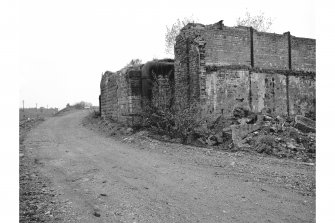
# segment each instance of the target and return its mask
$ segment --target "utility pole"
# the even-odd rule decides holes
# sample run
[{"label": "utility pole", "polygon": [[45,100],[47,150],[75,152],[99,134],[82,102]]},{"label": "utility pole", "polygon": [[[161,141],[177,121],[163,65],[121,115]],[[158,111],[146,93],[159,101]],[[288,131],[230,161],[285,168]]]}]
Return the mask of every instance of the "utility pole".
[{"label": "utility pole", "polygon": [[24,106],[24,99],[22,102],[23,105],[22,110],[23,118],[25,119]]},{"label": "utility pole", "polygon": [[37,103],[36,104],[36,119],[38,116]]}]

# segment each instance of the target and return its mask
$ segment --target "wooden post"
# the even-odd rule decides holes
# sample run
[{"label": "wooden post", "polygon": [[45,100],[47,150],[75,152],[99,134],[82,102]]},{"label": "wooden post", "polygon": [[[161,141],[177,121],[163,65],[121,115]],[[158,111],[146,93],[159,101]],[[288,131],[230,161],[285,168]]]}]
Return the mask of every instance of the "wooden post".
[{"label": "wooden post", "polygon": [[25,118],[24,107],[24,100],[22,101],[23,105],[22,109],[23,117],[24,118]]}]

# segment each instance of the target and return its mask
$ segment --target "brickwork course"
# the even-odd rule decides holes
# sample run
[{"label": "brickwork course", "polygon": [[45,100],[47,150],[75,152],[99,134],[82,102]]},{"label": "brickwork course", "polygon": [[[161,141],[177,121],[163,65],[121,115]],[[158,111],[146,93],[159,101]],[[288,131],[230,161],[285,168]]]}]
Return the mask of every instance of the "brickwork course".
[{"label": "brickwork course", "polygon": [[101,80],[100,108],[103,117],[133,125],[138,122],[144,101],[148,100],[158,107],[187,106],[193,103],[199,103],[204,115],[223,116],[231,116],[234,107],[243,107],[255,112],[266,112],[271,114],[284,116],[299,115],[307,116],[314,113],[316,108],[315,95],[315,59],[316,43],[315,39],[295,37],[288,32],[281,34],[259,32],[250,27],[241,26],[229,27],[220,22],[209,25],[190,23],[183,28],[176,38],[174,61],[170,59],[151,61],[145,64],[125,68],[114,73],[106,71]]}]

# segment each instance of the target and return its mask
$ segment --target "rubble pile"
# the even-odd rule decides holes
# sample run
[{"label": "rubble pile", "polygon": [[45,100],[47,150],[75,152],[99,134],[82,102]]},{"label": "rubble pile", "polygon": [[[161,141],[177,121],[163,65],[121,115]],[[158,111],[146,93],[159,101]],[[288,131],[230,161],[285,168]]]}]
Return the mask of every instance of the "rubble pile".
[{"label": "rubble pile", "polygon": [[38,117],[40,118],[28,118],[24,120],[20,120],[19,125],[20,128],[23,129],[27,130],[28,127],[29,129],[29,130],[38,123],[45,120],[46,119],[42,118]]},{"label": "rubble pile", "polygon": [[[213,122],[207,122],[210,124],[199,126],[193,130],[195,131],[183,142],[182,139],[155,132],[149,129],[148,133],[150,137],[159,140],[176,143],[183,143],[199,146],[211,146],[226,150],[243,150],[252,151],[281,158],[291,158],[305,162],[315,162],[315,156],[316,138],[315,129],[315,121],[299,115],[292,117],[287,117],[275,116],[265,113],[261,113],[257,114],[243,108],[235,108],[230,118],[219,117]],[[119,137],[127,136],[126,140],[134,139],[134,137],[127,137],[136,133],[141,130],[139,133],[147,129],[134,129],[126,126],[121,123],[111,121],[96,117],[92,114],[91,121],[89,118],[84,122],[84,126],[94,122],[92,120],[98,118],[97,127],[110,136]]]},{"label": "rubble pile", "polygon": [[315,158],[316,137],[315,130],[315,121],[299,115],[292,117],[273,116],[269,114],[256,114],[243,108],[235,108],[230,119],[225,119],[220,117],[209,127],[207,132],[197,129],[196,133],[199,137],[198,142],[211,146],[217,146],[226,149],[230,149],[249,150],[275,156],[281,158],[291,158],[306,162],[312,162]]}]

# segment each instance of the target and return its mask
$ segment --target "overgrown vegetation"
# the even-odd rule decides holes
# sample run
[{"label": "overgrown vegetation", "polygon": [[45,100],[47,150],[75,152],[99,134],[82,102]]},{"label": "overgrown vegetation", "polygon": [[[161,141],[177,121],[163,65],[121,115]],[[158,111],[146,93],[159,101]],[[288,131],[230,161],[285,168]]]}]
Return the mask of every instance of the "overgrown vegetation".
[{"label": "overgrown vegetation", "polygon": [[170,55],[174,55],[174,50],[175,40],[181,29],[189,23],[193,23],[197,22],[197,19],[193,18],[193,16],[189,17],[185,17],[184,19],[177,19],[177,21],[170,26],[166,26],[165,40],[165,44],[166,48],[165,49],[166,53]]},{"label": "overgrown vegetation", "polygon": [[75,109],[80,110],[87,108],[93,108],[92,103],[87,102],[83,101],[75,103],[72,105],[71,106],[68,102],[66,106],[66,107],[61,110],[57,113],[54,115],[58,116],[64,114],[64,113]]},{"label": "overgrown vegetation", "polygon": [[133,66],[140,65],[142,64],[142,60],[137,58],[138,59],[133,59],[124,67],[129,67]]},{"label": "overgrown vegetation", "polygon": [[30,108],[20,109],[19,112],[19,119],[20,121],[23,120],[41,118],[45,118],[50,117],[52,116],[58,112],[58,108],[47,108],[42,107],[38,108]]},{"label": "overgrown vegetation", "polygon": [[86,107],[91,107],[92,105],[93,104],[88,102],[82,101],[77,103],[76,103],[73,105],[71,106],[74,107],[76,109],[84,109]]},{"label": "overgrown vegetation", "polygon": [[184,108],[176,108],[175,106],[171,107],[154,105],[152,102],[146,101],[143,111],[143,125],[150,128],[155,131],[159,133],[171,136],[177,138],[181,138],[183,142],[191,141],[195,134],[195,129],[205,123],[205,119],[200,116],[201,111],[197,103],[192,104]]},{"label": "overgrown vegetation", "polygon": [[155,74],[153,74],[152,77],[154,83],[150,99],[144,100],[143,104],[142,119],[142,125],[160,134],[169,136],[172,138],[177,138],[181,139],[183,143],[188,143],[195,140],[202,134],[209,132],[208,129],[214,118],[203,115],[199,101],[195,101],[191,103],[188,102],[187,97],[183,98],[182,101],[177,104],[176,105],[173,91],[165,94],[167,95],[160,95],[162,92],[158,89],[160,88],[159,83]]},{"label": "overgrown vegetation", "polygon": [[271,31],[271,27],[273,23],[273,19],[270,17],[266,17],[264,14],[264,12],[260,12],[257,14],[253,14],[253,15],[248,11],[246,11],[244,16],[240,17],[237,18],[236,25],[249,26],[250,26],[257,30],[258,31],[262,32]]}]

